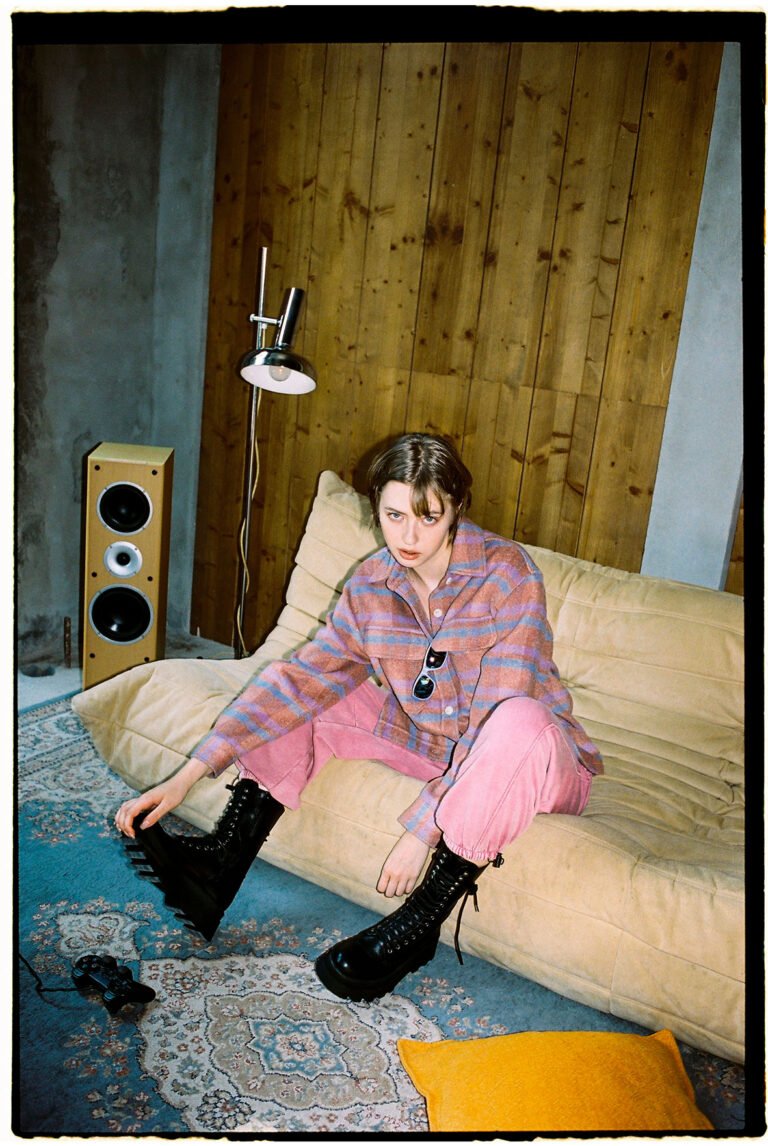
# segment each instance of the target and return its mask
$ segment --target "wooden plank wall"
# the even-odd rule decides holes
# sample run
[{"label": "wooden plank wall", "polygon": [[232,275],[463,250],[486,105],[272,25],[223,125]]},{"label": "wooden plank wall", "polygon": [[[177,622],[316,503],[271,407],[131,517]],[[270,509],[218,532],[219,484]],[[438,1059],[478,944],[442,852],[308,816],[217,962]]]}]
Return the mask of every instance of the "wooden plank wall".
[{"label": "wooden plank wall", "polygon": [[724,587],[725,591],[744,596],[744,502],[742,497],[739,508],[734,536],[733,545]]},{"label": "wooden plank wall", "polygon": [[366,464],[375,447],[403,430],[424,429],[454,438],[475,477],[472,517],[484,526],[521,540],[629,570],[640,568],[683,306],[723,45],[711,43],[507,43],[226,45],[223,50],[220,119],[192,625],[208,638],[231,642],[248,397],[235,366],[251,342],[259,247],[269,247],[266,313],[277,315],[284,287],[302,286],[308,293],[295,347],[318,371],[317,391],[299,398],[263,394],[259,416],[260,478],[254,502],[246,637],[253,648],[273,625],[320,471],[328,467],[363,490]]}]

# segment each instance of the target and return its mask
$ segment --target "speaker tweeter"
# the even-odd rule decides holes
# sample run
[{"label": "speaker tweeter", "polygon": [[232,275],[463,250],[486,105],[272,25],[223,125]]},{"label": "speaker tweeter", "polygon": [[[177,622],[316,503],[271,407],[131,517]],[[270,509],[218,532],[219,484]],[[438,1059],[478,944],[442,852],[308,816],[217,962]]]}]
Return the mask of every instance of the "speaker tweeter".
[{"label": "speaker tweeter", "polygon": [[131,577],[139,572],[143,563],[142,551],[135,545],[128,542],[115,542],[107,547],[104,554],[104,561],[107,571],[116,577],[124,578]]}]

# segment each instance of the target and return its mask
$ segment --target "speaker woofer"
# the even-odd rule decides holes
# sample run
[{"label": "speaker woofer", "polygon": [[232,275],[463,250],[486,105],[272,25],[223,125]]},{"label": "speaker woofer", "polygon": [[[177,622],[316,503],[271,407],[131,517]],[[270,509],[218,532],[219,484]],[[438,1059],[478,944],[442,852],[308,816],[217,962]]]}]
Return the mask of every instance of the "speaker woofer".
[{"label": "speaker woofer", "polygon": [[152,502],[146,491],[135,483],[122,481],[113,483],[102,490],[98,498],[96,509],[99,519],[108,528],[120,534],[133,534],[145,528],[152,516]]},{"label": "speaker woofer", "polygon": [[92,627],[105,640],[112,644],[123,645],[135,643],[142,639],[150,629],[153,623],[153,611],[151,601],[139,590],[132,587],[108,586],[97,593],[92,599],[89,610],[89,617]]}]

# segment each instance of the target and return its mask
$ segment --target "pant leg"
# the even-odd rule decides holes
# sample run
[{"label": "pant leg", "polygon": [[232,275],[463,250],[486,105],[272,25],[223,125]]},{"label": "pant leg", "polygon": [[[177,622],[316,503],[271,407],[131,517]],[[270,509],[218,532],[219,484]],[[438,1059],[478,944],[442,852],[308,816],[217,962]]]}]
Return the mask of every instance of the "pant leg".
[{"label": "pant leg", "polygon": [[536,814],[557,812],[578,815],[585,808],[591,789],[591,773],[581,764],[554,716],[546,706],[532,698],[516,697],[501,702],[485,721],[472,748],[461,766],[457,780],[441,800],[435,816],[436,823],[443,832],[446,846],[458,855],[477,863],[493,860],[509,843],[524,832]]},{"label": "pant leg", "polygon": [[243,777],[256,780],[287,808],[295,809],[299,807],[301,793],[312,778],[331,757],[377,760],[400,772],[426,781],[442,774],[445,767],[407,749],[401,748],[376,735],[374,731],[386,694],[369,680],[348,696],[313,720],[241,757],[238,766]]}]

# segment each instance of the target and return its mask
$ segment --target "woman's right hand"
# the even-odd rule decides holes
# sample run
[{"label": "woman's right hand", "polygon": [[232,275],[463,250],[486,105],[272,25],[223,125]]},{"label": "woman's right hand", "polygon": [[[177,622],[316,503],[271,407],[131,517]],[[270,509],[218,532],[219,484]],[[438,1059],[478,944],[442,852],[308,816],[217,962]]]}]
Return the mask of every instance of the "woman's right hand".
[{"label": "woman's right hand", "polygon": [[124,802],[115,814],[115,824],[122,833],[131,838],[135,838],[134,820],[144,815],[141,828],[147,828],[158,822],[161,818],[181,803],[197,780],[208,773],[207,766],[191,758],[178,773],[145,792]]}]

